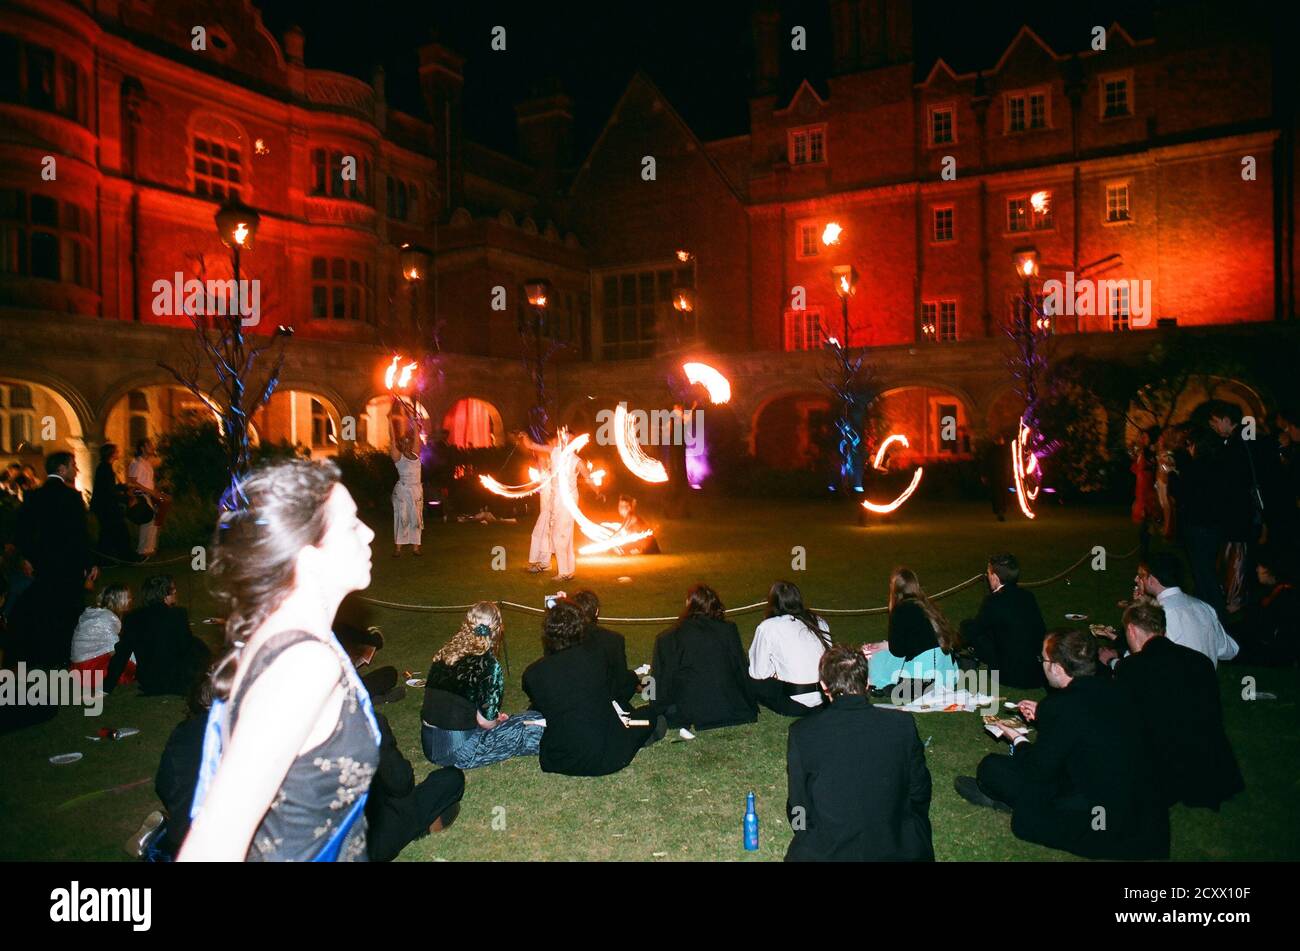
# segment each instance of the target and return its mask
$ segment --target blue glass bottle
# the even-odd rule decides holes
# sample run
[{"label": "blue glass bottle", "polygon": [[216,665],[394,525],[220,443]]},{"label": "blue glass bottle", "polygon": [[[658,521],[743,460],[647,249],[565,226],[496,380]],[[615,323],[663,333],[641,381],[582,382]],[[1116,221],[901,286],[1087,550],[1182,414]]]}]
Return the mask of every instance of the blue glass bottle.
[{"label": "blue glass bottle", "polygon": [[755,807],[755,795],[752,791],[747,794],[746,810],[743,821],[743,830],[744,848],[748,851],[757,851],[759,847],[759,825]]}]

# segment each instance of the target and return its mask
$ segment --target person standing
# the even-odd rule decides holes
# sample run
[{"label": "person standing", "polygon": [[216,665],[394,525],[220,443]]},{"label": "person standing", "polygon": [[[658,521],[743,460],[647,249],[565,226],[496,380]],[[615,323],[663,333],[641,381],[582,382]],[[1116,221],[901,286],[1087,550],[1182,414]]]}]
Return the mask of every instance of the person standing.
[{"label": "person standing", "polygon": [[1140,431],[1137,444],[1134,448],[1131,470],[1135,477],[1134,499],[1131,510],[1132,521],[1138,526],[1139,557],[1145,559],[1149,553],[1152,528],[1160,525],[1163,513],[1157,488],[1157,471],[1156,448],[1160,433],[1159,426]]},{"label": "person standing", "polygon": [[223,609],[227,650],[211,672],[213,696],[190,831],[178,857],[180,861],[365,861],[367,857],[365,802],[379,759],[380,731],[367,692],[330,628],[345,594],[368,587],[371,575],[370,546],[375,533],[363,523],[334,463],[291,460],[255,470],[241,485],[247,508],[222,514],[210,567],[215,595]]},{"label": "person standing", "polygon": [[560,427],[555,437],[545,444],[537,443],[523,433],[517,434],[523,446],[535,453],[544,454],[549,460],[549,478],[542,490],[542,506],[532,535],[528,571],[534,573],[545,572],[549,566],[551,554],[555,555],[558,569],[554,581],[570,581],[576,574],[576,559],[574,551],[574,518],[564,500],[565,494],[576,503],[578,490],[577,485],[579,476],[590,486],[599,491],[575,452],[571,450],[567,427]]},{"label": "person standing", "polygon": [[90,548],[86,507],[81,494],[75,487],[78,471],[75,457],[69,452],[55,452],[46,458],[46,481],[38,488],[27,490],[16,520],[15,533],[18,551],[33,567],[34,580],[10,615],[10,655],[12,660],[26,660],[30,667],[55,668],[67,667],[75,628],[84,604],[86,585],[93,584],[99,573]]},{"label": "person standing", "polygon": [[154,515],[149,522],[140,526],[137,545],[137,554],[143,558],[149,557],[156,553],[158,530],[158,510],[161,499],[160,495],[155,489],[154,447],[151,440],[145,438],[137,444],[134,458],[128,467],[127,478],[127,486],[129,491],[146,497],[154,509]]},{"label": "person standing", "polygon": [[392,493],[394,528],[394,546],[393,557],[399,557],[403,546],[412,545],[412,554],[422,556],[421,544],[422,540],[424,500],[420,461],[416,443],[414,419],[408,415],[403,434],[397,435],[391,414],[389,418],[390,456],[397,469],[398,479]]},{"label": "person standing", "polygon": [[114,467],[117,457],[117,445],[106,442],[100,449],[100,461],[95,472],[91,500],[91,510],[96,516],[99,523],[99,549],[101,554],[123,561],[131,560],[129,533],[123,510],[123,486],[118,482]]},{"label": "person standing", "polygon": [[860,652],[838,645],[824,652],[819,665],[820,684],[830,701],[827,709],[818,715],[797,720],[789,728],[787,748],[787,816],[794,833],[785,861],[934,861],[929,813],[933,785],[915,723],[911,714],[873,709],[868,697],[869,663]]}]

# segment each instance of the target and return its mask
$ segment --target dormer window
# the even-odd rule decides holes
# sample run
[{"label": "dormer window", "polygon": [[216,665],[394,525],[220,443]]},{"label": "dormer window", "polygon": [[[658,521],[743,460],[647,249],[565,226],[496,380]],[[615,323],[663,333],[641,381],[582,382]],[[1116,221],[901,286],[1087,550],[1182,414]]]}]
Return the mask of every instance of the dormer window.
[{"label": "dormer window", "polygon": [[933,146],[956,143],[955,109],[951,104],[930,106],[929,139],[929,144]]},{"label": "dormer window", "polygon": [[1099,88],[1101,112],[1101,119],[1123,118],[1132,116],[1132,77],[1130,72],[1101,75],[1099,79]]},{"label": "dormer window", "polygon": [[789,161],[792,166],[818,165],[826,163],[825,137],[826,133],[825,125],[789,131]]},{"label": "dormer window", "polygon": [[1050,126],[1049,94],[1046,88],[1010,91],[1005,95],[1005,130],[1008,134],[1045,129]]}]

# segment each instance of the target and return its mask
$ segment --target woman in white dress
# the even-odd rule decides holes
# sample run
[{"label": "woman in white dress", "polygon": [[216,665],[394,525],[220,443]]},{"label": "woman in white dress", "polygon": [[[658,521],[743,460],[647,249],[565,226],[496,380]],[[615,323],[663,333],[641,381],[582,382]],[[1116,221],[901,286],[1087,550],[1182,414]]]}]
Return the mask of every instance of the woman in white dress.
[{"label": "woman in white dress", "polygon": [[154,555],[157,547],[157,510],[159,502],[159,494],[155,491],[154,448],[151,440],[145,439],[137,444],[135,456],[128,468],[127,485],[131,492],[145,495],[155,509],[155,517],[149,523],[140,526],[137,548],[137,553],[144,557]]},{"label": "woman in white dress", "polygon": [[390,455],[398,471],[398,481],[393,490],[392,497],[394,521],[394,557],[400,556],[402,546],[410,543],[414,556],[422,555],[421,546],[423,523],[423,488],[421,478],[421,466],[414,434],[414,423],[408,418],[404,433],[398,437],[391,414],[389,415]]}]

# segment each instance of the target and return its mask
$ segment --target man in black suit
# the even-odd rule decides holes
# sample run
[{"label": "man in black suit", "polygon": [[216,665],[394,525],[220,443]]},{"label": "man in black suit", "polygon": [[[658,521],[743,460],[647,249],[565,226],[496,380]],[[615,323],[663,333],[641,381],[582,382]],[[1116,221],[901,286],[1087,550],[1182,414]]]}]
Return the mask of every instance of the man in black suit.
[{"label": "man in black suit", "polygon": [[1050,632],[1043,643],[1042,664],[1046,680],[1054,689],[1042,702],[1022,701],[1020,710],[1038,729],[1037,743],[1006,727],[998,727],[1012,744],[1010,757],[992,753],[979,764],[976,777],[958,776],[954,783],[956,791],[970,803],[1013,812],[1011,827],[1016,837],[1086,857],[1136,860],[1169,857],[1169,813],[1155,789],[1152,760],[1143,735],[1140,715],[1126,693],[1109,678],[1095,676],[1099,668],[1096,640],[1085,631],[1059,630]]},{"label": "man in black suit", "polygon": [[75,457],[69,452],[55,452],[46,458],[46,480],[41,487],[26,492],[16,520],[15,533],[18,551],[33,567],[35,580],[23,595],[12,614],[9,653],[14,661],[24,660],[32,667],[57,668],[68,665],[73,634],[84,603],[86,583],[93,583],[98,574],[90,549],[85,502],[74,484],[78,473]]},{"label": "man in black suit", "polygon": [[839,645],[826,650],[818,666],[821,688],[832,700],[824,710],[797,720],[790,726],[787,757],[788,785],[787,814],[795,834],[786,856],[786,861],[932,861],[934,857],[930,822],[931,778],[925,760],[925,753],[911,714],[873,709],[868,699],[869,663],[861,653]]},{"label": "man in black suit", "polygon": [[392,862],[411,841],[448,828],[458,815],[464,791],[464,773],[455,767],[436,769],[417,785],[411,764],[400,751],[388,720],[383,714],[376,711],[375,715],[381,734],[378,766],[370,785],[366,806],[368,859],[373,862]]},{"label": "man in black suit", "polygon": [[598,654],[581,646],[586,621],[584,613],[572,600],[561,597],[547,613],[543,627],[544,656],[528,667],[523,676],[523,688],[530,700],[530,707],[540,712],[547,722],[538,753],[541,771],[576,776],[599,776],[617,772],[629,764],[641,747],[661,738],[667,730],[666,718],[660,716],[649,726],[625,726],[615,711],[608,693],[607,672]]},{"label": "man in black suit", "polygon": [[[1157,604],[1135,603],[1126,610],[1123,618],[1131,653],[1114,663],[1115,679],[1140,712],[1147,745],[1153,757],[1157,782],[1167,805],[1177,802],[1218,810],[1221,803],[1244,789],[1244,782],[1224,729],[1218,681],[1214,666],[1203,653],[1170,641],[1166,636],[1165,611]],[[1115,651],[1103,648],[1103,661]]]},{"label": "man in black suit", "polygon": [[640,687],[640,678],[627,667],[625,638],[615,632],[599,625],[600,602],[596,594],[588,589],[574,595],[573,600],[583,612],[586,622],[582,645],[599,657],[606,672],[610,699],[615,700],[626,709]]},{"label": "man in black suit", "polygon": [[1042,669],[1036,658],[1045,633],[1045,624],[1034,594],[1018,586],[1020,571],[1017,559],[1012,554],[1003,553],[990,556],[986,571],[990,593],[984,600],[976,617],[962,622],[961,631],[964,641],[973,646],[976,656],[992,670],[998,671],[1000,684],[1023,689],[1041,688],[1045,685]]}]

